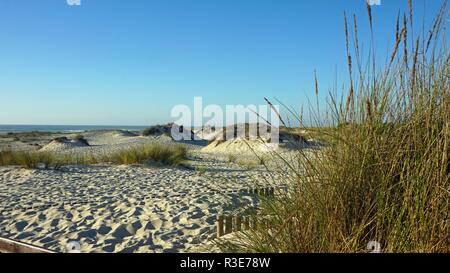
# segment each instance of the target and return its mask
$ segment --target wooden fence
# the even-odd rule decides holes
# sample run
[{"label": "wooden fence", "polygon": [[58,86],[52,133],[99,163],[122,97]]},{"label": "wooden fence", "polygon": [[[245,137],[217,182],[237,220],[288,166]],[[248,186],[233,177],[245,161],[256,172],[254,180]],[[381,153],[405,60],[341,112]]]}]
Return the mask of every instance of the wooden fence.
[{"label": "wooden fence", "polygon": [[[252,229],[256,229],[257,225],[257,220],[261,220],[265,217],[254,215],[246,215],[232,214],[234,215],[226,214],[220,214],[216,216],[216,238],[219,238],[230,233],[239,231]],[[256,195],[266,198],[270,198],[275,196],[275,187],[266,187],[264,188],[258,188],[246,189],[239,191],[242,193]],[[285,191],[287,189],[281,188]]]},{"label": "wooden fence", "polygon": [[267,187],[263,188],[258,188],[244,189],[239,192],[246,194],[258,195],[260,196],[269,198],[270,197],[274,197],[275,193],[275,188],[273,187]]},{"label": "wooden fence", "polygon": [[0,253],[55,253],[53,251],[39,247],[28,244],[10,239],[0,237]]}]

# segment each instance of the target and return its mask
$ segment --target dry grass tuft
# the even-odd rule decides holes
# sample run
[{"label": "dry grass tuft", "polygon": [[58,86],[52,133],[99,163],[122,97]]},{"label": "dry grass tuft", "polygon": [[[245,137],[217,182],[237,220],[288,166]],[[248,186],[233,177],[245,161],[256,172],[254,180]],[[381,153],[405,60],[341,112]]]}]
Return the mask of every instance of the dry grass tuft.
[{"label": "dry grass tuft", "polygon": [[88,165],[101,163],[124,164],[138,164],[143,163],[156,162],[164,165],[177,166],[187,157],[187,148],[181,145],[171,146],[165,146],[158,144],[154,144],[129,150],[125,150],[101,157],[89,156],[63,155],[59,155],[49,152],[31,151],[0,151],[0,166],[17,165],[30,169],[34,169],[40,167],[58,169],[62,166],[67,165]]}]

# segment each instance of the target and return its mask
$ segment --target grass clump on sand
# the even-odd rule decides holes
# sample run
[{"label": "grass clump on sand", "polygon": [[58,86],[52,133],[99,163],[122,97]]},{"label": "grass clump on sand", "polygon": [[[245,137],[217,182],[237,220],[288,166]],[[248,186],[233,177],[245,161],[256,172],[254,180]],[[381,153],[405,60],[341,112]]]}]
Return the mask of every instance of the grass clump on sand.
[{"label": "grass clump on sand", "polygon": [[181,145],[171,146],[165,146],[158,144],[153,144],[142,147],[133,149],[121,151],[105,157],[102,161],[110,162],[116,164],[130,164],[145,163],[151,161],[157,162],[166,165],[177,166],[186,158],[187,154],[187,148]]},{"label": "grass clump on sand", "polygon": [[207,170],[206,166],[202,165],[199,165],[195,167],[195,169],[196,171],[199,176],[203,176],[206,172]]},{"label": "grass clump on sand", "polygon": [[0,151],[0,166],[11,165],[18,165],[28,169],[32,169],[37,168],[40,164],[46,169],[52,168],[56,168],[60,167],[63,162],[54,155],[50,153],[46,152],[40,152],[34,151],[30,152],[20,151],[15,152],[9,151]]},{"label": "grass clump on sand", "polygon": [[89,142],[85,139],[84,135],[80,134],[76,134],[73,139],[76,140],[81,143],[85,145],[86,146],[90,146]]},{"label": "grass clump on sand", "polygon": [[142,132],[142,136],[153,136],[162,135],[171,136],[171,132],[173,125],[172,123],[167,123],[169,124],[162,125],[158,125],[152,126],[143,130]]},{"label": "grass clump on sand", "polygon": [[151,128],[144,129],[142,132],[142,136],[149,136],[154,135],[160,133],[160,130],[159,129],[155,127],[151,127]]},{"label": "grass clump on sand", "polygon": [[233,154],[228,154],[228,162],[231,163],[236,163],[237,159],[237,156]]},{"label": "grass clump on sand", "polygon": [[[296,164],[275,155],[294,175],[286,180],[290,186],[290,191],[285,194],[281,193],[275,200],[263,200],[260,213],[267,216],[264,222],[258,223],[259,228],[236,234],[235,240],[222,245],[228,249],[246,252],[365,252],[369,241],[380,242],[382,252],[449,252],[450,216],[450,166],[449,162],[450,110],[450,56],[446,49],[444,31],[446,4],[445,2],[429,33],[412,39],[408,14],[397,20],[396,46],[381,70],[369,56],[369,65],[363,65],[358,42],[352,52],[348,47],[349,31],[346,18],[345,27],[350,76],[355,68],[360,73],[355,77],[350,77],[349,90],[340,100],[331,95],[327,117],[320,117],[317,110],[314,115],[318,126],[327,126],[327,130],[314,132],[323,136],[330,144],[322,149],[307,153],[299,148]],[[358,39],[356,21],[354,17],[353,30],[354,41]],[[371,6],[367,6],[371,26],[372,22]],[[302,116],[296,115],[300,123]]]},{"label": "grass clump on sand", "polygon": [[146,163],[152,161],[160,163],[164,165],[177,166],[187,157],[187,148],[181,145],[171,146],[165,146],[158,144],[152,144],[140,148],[136,148],[129,150],[125,150],[101,157],[96,157],[92,155],[83,156],[71,155],[58,155],[50,152],[30,151],[0,151],[0,166],[14,165],[18,165],[28,169],[34,169],[42,166],[46,169],[52,168],[57,169],[65,165],[89,165],[101,163],[124,164],[131,164]]},{"label": "grass clump on sand", "polygon": [[256,168],[259,164],[261,162],[257,160],[247,159],[240,159],[235,162],[236,164],[249,170]]}]

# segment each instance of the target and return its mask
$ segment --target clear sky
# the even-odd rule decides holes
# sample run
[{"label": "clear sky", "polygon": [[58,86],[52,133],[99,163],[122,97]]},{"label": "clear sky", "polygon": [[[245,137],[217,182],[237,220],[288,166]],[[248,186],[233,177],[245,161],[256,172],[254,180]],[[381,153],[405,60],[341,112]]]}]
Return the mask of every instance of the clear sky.
[{"label": "clear sky", "polygon": [[[193,96],[202,96],[205,104],[264,104],[264,97],[275,98],[295,107],[306,102],[306,96],[314,96],[314,70],[317,70],[322,95],[327,92],[335,80],[344,84],[347,77],[343,23],[343,12],[356,13],[360,26],[361,40],[367,40],[368,32],[367,14],[364,0],[122,0],[81,0],[81,6],[68,6],[65,0],[0,0],[0,124],[62,124],[145,125],[170,121],[171,108],[177,104],[193,105]],[[406,0],[381,0],[381,6],[374,6],[376,48],[379,55],[385,56],[394,39],[395,21],[398,9],[406,10]],[[429,21],[441,4],[440,0],[414,0],[414,12],[418,21],[424,14]]]}]

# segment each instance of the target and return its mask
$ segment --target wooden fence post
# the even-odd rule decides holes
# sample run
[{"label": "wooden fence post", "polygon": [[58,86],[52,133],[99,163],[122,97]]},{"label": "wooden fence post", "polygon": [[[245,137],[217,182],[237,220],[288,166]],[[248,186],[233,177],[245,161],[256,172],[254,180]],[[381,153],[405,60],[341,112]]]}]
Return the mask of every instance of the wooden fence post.
[{"label": "wooden fence post", "polygon": [[223,215],[218,215],[217,218],[216,222],[217,228],[217,238],[218,238],[224,235],[224,225],[223,221],[224,219]]},{"label": "wooden fence post", "polygon": [[275,195],[275,191],[274,187],[271,187],[270,190],[270,197],[274,197]]},{"label": "wooden fence post", "polygon": [[225,235],[231,233],[232,231],[232,217],[231,215],[227,215],[226,217],[225,215]]},{"label": "wooden fence post", "polygon": [[249,220],[248,216],[244,216],[243,218],[243,222],[244,230],[248,230],[249,228]]},{"label": "wooden fence post", "polygon": [[235,226],[234,231],[241,231],[241,216],[237,215],[235,217]]}]

